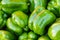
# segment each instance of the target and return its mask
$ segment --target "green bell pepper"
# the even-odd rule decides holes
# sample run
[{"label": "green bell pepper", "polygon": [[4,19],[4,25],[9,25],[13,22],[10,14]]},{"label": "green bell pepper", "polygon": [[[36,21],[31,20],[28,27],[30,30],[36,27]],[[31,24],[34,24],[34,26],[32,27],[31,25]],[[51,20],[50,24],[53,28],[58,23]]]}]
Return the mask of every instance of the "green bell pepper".
[{"label": "green bell pepper", "polygon": [[22,28],[12,22],[11,18],[8,18],[7,23],[7,28],[12,31],[17,35],[21,35],[23,31]]},{"label": "green bell pepper", "polygon": [[15,40],[15,39],[14,35],[9,32],[4,30],[0,30],[0,40]]},{"label": "green bell pepper", "polygon": [[[53,40],[60,40],[60,18],[58,18],[55,23],[51,25],[48,31],[48,36]],[[57,22],[57,20],[58,20],[58,21]]]},{"label": "green bell pepper", "polygon": [[[55,20],[56,18],[55,15],[51,12],[45,9],[45,10],[43,9],[43,10],[41,10],[41,13],[40,10],[38,11],[38,8],[37,11],[32,12],[31,16],[30,16],[29,23],[28,23],[30,26],[28,27],[31,29],[36,33],[40,35],[43,35],[45,31],[44,31],[47,26],[47,25],[51,25]],[[33,16],[32,15],[33,14]],[[36,10],[36,9],[35,9]],[[37,11],[38,11],[38,12]],[[31,22],[31,23],[30,23]],[[31,26],[32,25],[32,26]]]},{"label": "green bell pepper", "polygon": [[28,8],[28,4],[27,1],[29,0],[2,0],[1,2],[2,6],[2,10],[6,12],[7,13],[11,13],[17,10],[20,10],[26,12]]},{"label": "green bell pepper", "polygon": [[51,39],[47,36],[42,36],[37,39],[39,40],[49,40]]},{"label": "green bell pepper", "polygon": [[37,40],[37,35],[33,32],[32,31],[28,33],[23,33],[23,34],[19,36],[18,40]]},{"label": "green bell pepper", "polygon": [[28,31],[28,17],[26,14],[20,11],[17,11],[12,14],[12,18],[13,22],[19,26],[24,29],[27,29],[26,31]]},{"label": "green bell pepper", "polygon": [[7,19],[7,15],[2,11],[0,9],[0,29],[4,27]]},{"label": "green bell pepper", "polygon": [[10,18],[8,18],[7,23],[7,28],[12,31],[16,33],[18,36],[21,35],[22,32],[24,31],[28,31],[29,30],[28,25],[28,16],[24,13],[20,11],[15,11],[17,12],[12,13],[12,17]]},{"label": "green bell pepper", "polygon": [[26,27],[28,22],[28,16],[24,13],[20,11],[17,11],[13,13],[12,16],[12,20],[18,25],[22,28]]},{"label": "green bell pepper", "polygon": [[54,13],[56,16],[56,17],[60,17],[60,0],[51,0],[48,4],[48,5],[47,9]]},{"label": "green bell pepper", "polygon": [[37,14],[46,8],[38,6],[32,13],[30,16],[29,20],[28,25],[31,30],[33,30],[32,26],[33,27],[32,23],[33,24],[34,19],[37,15]]}]

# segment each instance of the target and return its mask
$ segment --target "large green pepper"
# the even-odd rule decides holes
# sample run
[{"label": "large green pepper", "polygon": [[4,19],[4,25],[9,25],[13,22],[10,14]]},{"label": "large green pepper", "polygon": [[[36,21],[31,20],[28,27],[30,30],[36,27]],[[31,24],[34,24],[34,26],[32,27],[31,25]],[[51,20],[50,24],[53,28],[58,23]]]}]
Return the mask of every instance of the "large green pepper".
[{"label": "large green pepper", "polygon": [[48,36],[53,40],[60,40],[60,18],[58,18],[54,24],[52,24],[48,31]]},{"label": "large green pepper", "polygon": [[46,8],[38,6],[32,13],[29,19],[29,20],[28,24],[30,29],[33,30],[32,26],[33,27],[32,23],[33,24],[34,19],[37,15],[37,14]]},{"label": "large green pepper", "polygon": [[12,18],[9,18],[7,21],[7,28],[13,31],[18,35],[20,35],[22,33],[22,29],[24,31],[28,31],[28,24],[27,26],[28,22],[28,16],[22,12],[21,11],[17,11],[12,14]]},{"label": "large green pepper", "polygon": [[42,36],[37,39],[39,40],[49,40],[51,39],[47,36]]},{"label": "large green pepper", "polygon": [[[38,11],[38,8],[37,11],[35,11],[31,15],[29,20],[29,28],[32,29],[36,33],[40,35],[43,35],[45,31],[44,31],[47,26],[48,25],[52,24],[55,21],[56,18],[55,15],[51,12],[47,10],[45,10],[44,9],[40,11],[40,10]],[[32,15],[33,14],[33,16]],[[31,26],[31,25],[33,25]],[[36,10],[36,9],[35,9]],[[38,12],[37,11],[38,11]]]},{"label": "large green pepper", "polygon": [[21,35],[20,35],[18,40],[37,40],[37,36],[34,32],[30,32],[28,33],[24,33]]},{"label": "large green pepper", "polygon": [[28,4],[27,1],[29,0],[2,0],[1,2],[2,6],[2,10],[6,12],[7,13],[11,13],[17,10],[25,11],[26,12],[28,8]]},{"label": "large green pepper", "polygon": [[0,29],[5,26],[7,16],[4,12],[0,10]]},{"label": "large green pepper", "polygon": [[15,40],[15,39],[14,35],[7,31],[1,30],[0,31],[0,40]]},{"label": "large green pepper", "polygon": [[51,0],[48,4],[48,8],[47,6],[48,10],[49,10],[54,13],[57,17],[60,17],[60,0]]}]

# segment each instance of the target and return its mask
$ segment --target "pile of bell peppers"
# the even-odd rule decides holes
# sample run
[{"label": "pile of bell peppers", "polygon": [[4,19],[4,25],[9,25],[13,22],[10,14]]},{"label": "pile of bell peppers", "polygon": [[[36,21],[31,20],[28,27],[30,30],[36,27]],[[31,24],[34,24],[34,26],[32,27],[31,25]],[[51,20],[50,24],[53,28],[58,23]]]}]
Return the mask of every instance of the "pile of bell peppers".
[{"label": "pile of bell peppers", "polygon": [[0,0],[0,40],[60,40],[60,0]]}]

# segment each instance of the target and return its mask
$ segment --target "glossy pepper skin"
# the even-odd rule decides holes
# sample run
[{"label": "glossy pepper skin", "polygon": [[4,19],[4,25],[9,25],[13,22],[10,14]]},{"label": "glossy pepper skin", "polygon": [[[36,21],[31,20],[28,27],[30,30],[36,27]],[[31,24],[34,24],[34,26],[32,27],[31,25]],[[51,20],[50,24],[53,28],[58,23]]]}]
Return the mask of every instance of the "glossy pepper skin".
[{"label": "glossy pepper skin", "polygon": [[11,18],[8,18],[7,23],[7,28],[13,32],[17,35],[19,35],[17,36],[21,35],[23,30],[22,29],[22,28],[12,22]]},{"label": "glossy pepper skin", "polygon": [[[51,25],[48,31],[48,36],[53,40],[60,40],[60,18],[58,18],[55,23]],[[57,22],[57,20],[58,20],[58,21]]]},{"label": "glossy pepper skin", "polygon": [[4,27],[7,19],[7,15],[2,11],[0,9],[0,29]]},{"label": "glossy pepper skin", "polygon": [[19,11],[17,11],[12,14],[12,18],[13,22],[19,26],[24,29],[26,28],[27,30],[25,31],[28,31],[28,27],[27,29],[28,25],[28,15],[27,15],[23,12]]},{"label": "glossy pepper skin", "polygon": [[14,35],[13,35],[9,32],[4,30],[0,30],[0,40],[15,40]]},{"label": "glossy pepper skin", "polygon": [[[32,13],[34,16],[31,15],[29,20],[29,22],[31,22],[31,24],[29,23],[30,26],[28,27],[31,29],[36,33],[40,35],[43,35],[45,31],[44,31],[47,25],[49,25],[52,24],[55,20],[56,18],[55,15],[53,13],[47,10],[43,10],[40,12],[40,10],[38,12],[35,11],[35,13],[34,12]],[[32,25],[32,26],[31,26]]]},{"label": "glossy pepper skin", "polygon": [[39,40],[49,40],[51,39],[47,36],[42,36],[37,39]]},{"label": "glossy pepper skin", "polygon": [[33,25],[32,25],[35,18],[38,14],[40,12],[46,8],[38,6],[32,13],[29,18],[29,20],[28,25],[31,30],[33,30],[32,26],[33,28]]},{"label": "glossy pepper skin", "polygon": [[28,33],[23,33],[23,34],[19,36],[19,40],[37,40],[37,35],[33,32],[32,31]]},{"label": "glossy pepper skin", "polygon": [[28,8],[28,4],[27,1],[29,0],[2,0],[1,2],[2,6],[2,10],[6,12],[6,13],[10,13],[10,14],[15,11],[18,10],[20,10],[26,12]]},{"label": "glossy pepper skin", "polygon": [[12,17],[10,18],[8,18],[7,23],[7,28],[11,30],[17,34],[18,36],[21,35],[22,32],[24,31],[28,31],[28,24],[27,26],[28,22],[28,16],[24,13],[20,11],[15,11],[17,12],[12,13]]},{"label": "glossy pepper skin", "polygon": [[48,5],[47,9],[54,13],[56,16],[56,17],[60,17],[60,0],[51,0],[48,4]]}]

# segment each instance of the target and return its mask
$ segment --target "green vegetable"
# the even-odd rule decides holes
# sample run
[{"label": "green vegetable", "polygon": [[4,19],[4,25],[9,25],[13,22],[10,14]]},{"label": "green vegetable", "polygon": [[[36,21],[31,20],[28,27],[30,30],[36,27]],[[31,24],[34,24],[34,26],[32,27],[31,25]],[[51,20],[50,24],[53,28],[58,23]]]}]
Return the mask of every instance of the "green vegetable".
[{"label": "green vegetable", "polygon": [[7,15],[2,11],[0,9],[0,29],[4,27],[6,22]]},{"label": "green vegetable", "polygon": [[[52,40],[60,40],[60,18],[57,19],[59,21],[56,21],[54,24],[51,25],[51,27],[49,28],[49,30],[48,30],[48,35]],[[58,19],[59,19],[59,20]]]},{"label": "green vegetable", "polygon": [[50,40],[48,36],[42,36],[37,39],[39,40]]},{"label": "green vegetable", "polygon": [[28,31],[28,24],[27,26],[28,22],[28,16],[22,12],[21,11],[17,11],[13,13],[11,18],[8,18],[7,23],[7,28],[10,29],[10,30],[15,32],[18,36],[22,34],[21,33],[24,31],[22,30],[27,31]]},{"label": "green vegetable", "polygon": [[30,29],[33,30],[32,26],[33,27],[32,23],[33,24],[34,19],[37,15],[37,14],[46,8],[38,6],[32,13],[29,19],[29,20],[28,24]]},{"label": "green vegetable", "polygon": [[32,31],[28,33],[23,33],[23,34],[19,36],[19,40],[36,40],[37,39],[37,35],[33,32]]},{"label": "green vegetable", "polygon": [[17,11],[12,14],[12,18],[13,22],[19,26],[24,29],[26,28],[28,31],[27,26],[28,28],[28,16],[24,13],[20,11]]},{"label": "green vegetable", "polygon": [[16,35],[21,35],[23,30],[22,29],[22,28],[12,22],[11,18],[10,17],[7,21],[7,28],[12,31],[15,32]]},{"label": "green vegetable", "polygon": [[15,11],[19,10],[24,11],[26,12],[28,8],[28,5],[27,0],[2,0],[1,2],[2,6],[2,10],[6,12],[6,13],[10,13],[10,14]]},{"label": "green vegetable", "polygon": [[[40,35],[43,35],[45,31],[46,26],[47,27],[47,25],[49,25],[52,24],[55,21],[56,18],[55,15],[52,13],[50,11],[46,10],[43,9],[38,11],[38,8],[36,12],[36,8],[33,13],[33,11],[29,19],[29,28],[32,29],[34,32]],[[41,9],[41,8],[40,8]],[[38,12],[37,11],[38,11]],[[32,16],[33,15],[33,16]]]},{"label": "green vegetable", "polygon": [[22,28],[26,27],[28,22],[28,16],[24,13],[20,11],[17,11],[13,13],[12,16],[12,20],[18,25]]},{"label": "green vegetable", "polygon": [[14,35],[13,35],[9,32],[4,30],[0,30],[0,40],[15,40]]},{"label": "green vegetable", "polygon": [[55,14],[57,16],[55,17],[60,17],[60,0],[51,0],[48,4],[48,8],[47,6],[48,10],[49,10]]}]

